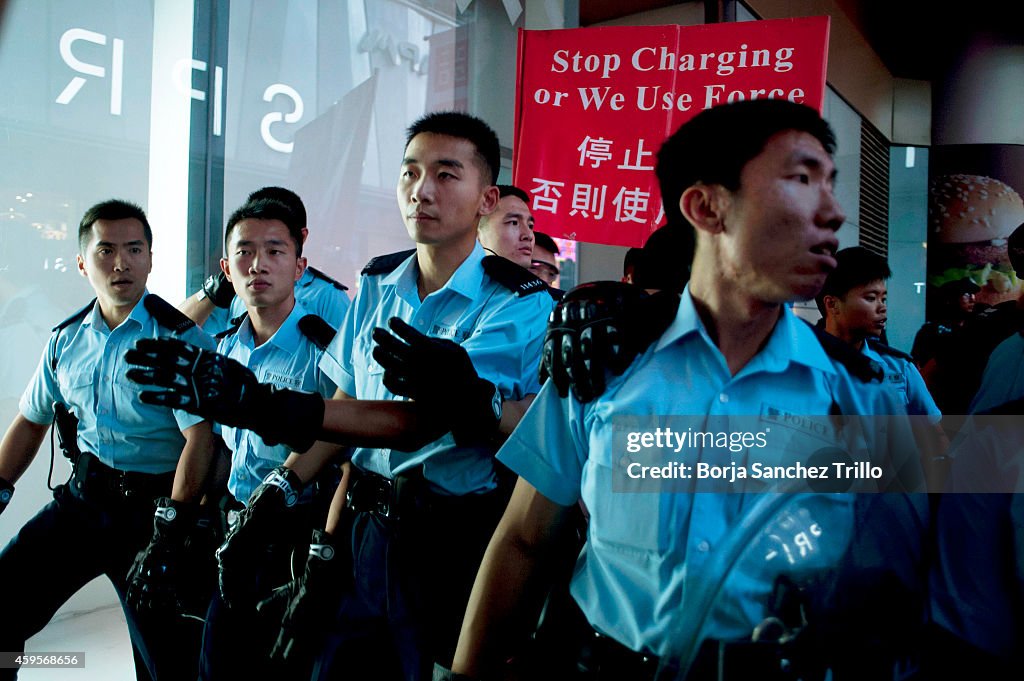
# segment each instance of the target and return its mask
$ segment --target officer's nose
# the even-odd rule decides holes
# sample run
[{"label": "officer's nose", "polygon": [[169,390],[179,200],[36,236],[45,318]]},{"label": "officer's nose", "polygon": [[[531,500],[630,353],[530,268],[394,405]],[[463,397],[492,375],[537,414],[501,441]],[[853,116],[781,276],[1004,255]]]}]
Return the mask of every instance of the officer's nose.
[{"label": "officer's nose", "polygon": [[836,232],[846,220],[846,216],[834,194],[833,187],[829,185],[822,188],[822,195],[817,216],[818,224],[823,227]]},{"label": "officer's nose", "polygon": [[414,203],[432,203],[435,189],[434,183],[428,176],[424,175],[415,182],[412,187],[410,193],[410,200]]},{"label": "officer's nose", "polygon": [[114,257],[114,262],[113,267],[115,271],[123,272],[128,269],[128,261],[124,254],[121,250],[116,250]]}]

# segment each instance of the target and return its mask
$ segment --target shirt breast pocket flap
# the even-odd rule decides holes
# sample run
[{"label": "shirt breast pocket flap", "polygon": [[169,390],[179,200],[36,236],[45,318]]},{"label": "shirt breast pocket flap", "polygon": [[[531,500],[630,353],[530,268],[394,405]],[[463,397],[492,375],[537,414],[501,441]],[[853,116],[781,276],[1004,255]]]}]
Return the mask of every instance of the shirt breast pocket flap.
[{"label": "shirt breast pocket flap", "polygon": [[613,467],[611,460],[600,455],[587,461],[583,484],[583,498],[590,512],[590,535],[596,543],[615,550],[641,555],[661,552],[664,548],[661,536],[663,501],[667,495],[660,491],[659,480],[636,481],[628,477],[625,465]]},{"label": "shirt breast pocket flap", "polygon": [[93,409],[93,402],[95,375],[95,365],[88,365],[76,364],[75,366],[64,369],[58,368],[57,373],[58,381],[62,395],[71,405]]},{"label": "shirt breast pocket flap", "polygon": [[356,341],[354,348],[354,363],[356,367],[361,363],[367,373],[371,375],[376,375],[384,373],[384,367],[379,364],[373,356],[373,351],[377,344],[368,336],[361,336]]}]

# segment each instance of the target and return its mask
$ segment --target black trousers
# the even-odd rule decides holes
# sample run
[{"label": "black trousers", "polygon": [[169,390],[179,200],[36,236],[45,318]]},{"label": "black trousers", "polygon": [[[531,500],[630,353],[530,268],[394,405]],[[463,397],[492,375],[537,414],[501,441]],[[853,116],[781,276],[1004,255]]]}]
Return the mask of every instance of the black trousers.
[{"label": "black trousers", "polygon": [[[152,499],[142,498],[105,503],[101,506],[83,499],[68,486],[59,486],[55,492],[54,500],[41,509],[17,534],[0,553],[0,583],[3,589],[1,601],[8,616],[0,618],[0,651],[23,651],[26,640],[43,629],[60,607],[84,585],[100,575],[105,575],[112,583],[125,612],[135,657],[137,679],[195,679],[201,623],[174,616],[140,619],[125,603],[126,577],[137,553],[148,544],[152,534],[154,505]],[[0,680],[17,678],[17,670],[0,669]]]}]

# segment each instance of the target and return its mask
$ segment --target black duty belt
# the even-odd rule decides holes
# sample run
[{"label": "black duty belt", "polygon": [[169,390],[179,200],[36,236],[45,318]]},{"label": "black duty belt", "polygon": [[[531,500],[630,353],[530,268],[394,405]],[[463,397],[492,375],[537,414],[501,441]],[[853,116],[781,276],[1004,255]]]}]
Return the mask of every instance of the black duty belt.
[{"label": "black duty belt", "polygon": [[174,471],[161,474],[151,474],[119,470],[106,465],[91,453],[83,452],[77,459],[71,483],[77,496],[92,503],[145,502],[164,496],[169,496],[173,487]]},{"label": "black duty belt", "polygon": [[505,499],[497,490],[481,494],[453,495],[443,495],[431,490],[428,482],[417,472],[399,474],[394,480],[354,467],[346,498],[348,508],[356,512],[371,513],[385,519],[395,521],[406,515],[482,513],[493,510],[500,514]]},{"label": "black duty belt", "polygon": [[[795,681],[821,678],[816,674],[801,674],[789,658],[792,651],[789,646],[772,641],[757,642],[749,641],[722,641],[709,639],[702,642],[696,659],[691,665],[685,678],[689,681],[746,681],[751,678],[766,681]],[[584,678],[599,681],[648,681],[679,678],[679,671],[675,665],[666,664],[659,671],[659,657],[634,651],[615,640],[592,630],[592,637],[582,648],[577,666],[584,674]]]}]

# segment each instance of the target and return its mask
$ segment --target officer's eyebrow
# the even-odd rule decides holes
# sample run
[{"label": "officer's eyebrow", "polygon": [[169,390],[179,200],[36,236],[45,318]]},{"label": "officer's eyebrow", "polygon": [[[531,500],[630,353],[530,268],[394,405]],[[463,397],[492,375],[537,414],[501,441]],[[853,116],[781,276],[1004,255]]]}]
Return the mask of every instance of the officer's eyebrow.
[{"label": "officer's eyebrow", "polygon": [[[287,239],[270,238],[263,241],[264,244],[279,246],[287,243]],[[251,246],[257,243],[256,241],[247,239],[239,239],[234,243],[238,246]]]},{"label": "officer's eyebrow", "polygon": [[[109,241],[101,240],[96,243],[96,248],[103,247],[114,247],[118,246],[119,244]],[[119,245],[129,246],[139,246],[145,244],[142,239],[125,242]]]},{"label": "officer's eyebrow", "polygon": [[[434,162],[434,165],[459,169],[464,169],[464,164],[460,161],[456,159],[441,158]],[[418,164],[420,162],[416,159],[411,157],[405,157],[403,160],[402,165]]]}]

